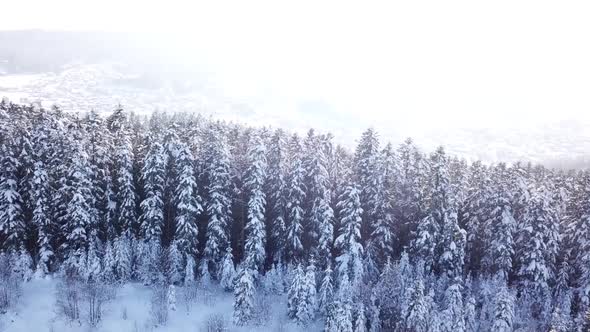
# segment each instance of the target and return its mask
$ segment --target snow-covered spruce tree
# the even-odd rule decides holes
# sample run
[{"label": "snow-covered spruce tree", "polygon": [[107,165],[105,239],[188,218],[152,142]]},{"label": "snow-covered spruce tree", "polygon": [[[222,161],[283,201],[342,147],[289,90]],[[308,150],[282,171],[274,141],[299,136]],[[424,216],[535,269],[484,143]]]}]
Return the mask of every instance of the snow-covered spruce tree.
[{"label": "snow-covered spruce tree", "polygon": [[89,228],[94,225],[95,221],[92,214],[91,204],[93,200],[89,176],[90,170],[86,153],[82,147],[83,142],[78,142],[75,147],[71,165],[68,174],[68,180],[71,185],[72,191],[72,196],[67,206],[65,217],[65,223],[62,227],[62,231],[66,238],[63,248],[67,253],[67,258],[78,257],[83,253],[85,254],[87,245]]},{"label": "snow-covered spruce tree", "polygon": [[207,178],[207,197],[206,208],[209,218],[207,226],[206,236],[207,240],[205,245],[204,254],[205,258],[213,265],[216,274],[218,271],[218,265],[223,257],[225,250],[229,244],[229,225],[231,218],[231,202],[229,193],[231,181],[229,158],[229,149],[220,126],[215,126],[211,125],[207,132],[206,137],[207,141],[204,148],[207,155],[205,170]]},{"label": "snow-covered spruce tree", "polygon": [[53,242],[54,226],[51,220],[50,207],[50,192],[48,175],[45,168],[45,164],[41,161],[35,162],[33,180],[33,193],[32,198],[34,202],[33,218],[32,221],[38,230],[38,234],[37,241],[39,253],[37,268],[37,273],[38,277],[42,277],[48,274],[51,270],[51,265],[54,259],[55,255],[52,242]]},{"label": "snow-covered spruce tree", "polygon": [[496,332],[509,332],[514,330],[513,322],[514,316],[514,299],[512,295],[506,287],[505,285],[498,290],[496,296],[494,313],[493,322],[491,327],[491,331]]},{"label": "snow-covered spruce tree", "polygon": [[354,170],[359,188],[359,197],[362,209],[362,218],[363,222],[361,228],[361,237],[363,242],[370,237],[370,235],[374,230],[374,224],[368,220],[376,220],[374,213],[378,210],[376,208],[377,202],[377,190],[380,189],[377,183],[379,179],[379,157],[380,151],[378,133],[372,128],[370,128],[362,134],[356,149],[354,159]]},{"label": "snow-covered spruce tree", "polygon": [[114,227],[115,210],[113,186],[114,185],[111,171],[112,161],[112,157],[109,153],[113,147],[111,137],[106,129],[105,120],[95,111],[93,110],[88,113],[84,119],[88,140],[88,144],[87,148],[89,156],[90,174],[90,180],[92,184],[93,200],[93,204],[92,208],[96,211],[98,235],[103,240],[114,237],[116,234]]},{"label": "snow-covered spruce tree", "polygon": [[550,314],[547,310],[546,301],[550,297],[549,288],[549,283],[552,276],[555,262],[554,257],[548,248],[548,244],[553,240],[554,236],[551,223],[557,223],[550,199],[551,199],[544,188],[540,188],[534,191],[525,209],[523,223],[521,226],[519,242],[520,246],[519,256],[520,270],[517,272],[521,282],[522,293],[532,301],[531,306],[533,315],[535,319],[548,319]]},{"label": "snow-covered spruce tree", "polygon": [[[489,219],[494,205],[492,192],[497,189],[498,183],[492,182],[490,168],[478,160],[464,170],[466,179],[464,180],[456,175],[458,168],[463,166],[452,160],[451,164],[453,172],[448,172],[465,183],[451,182],[451,188],[464,187],[464,190],[458,195],[464,195],[465,197],[457,197],[458,209],[458,218],[465,229],[468,235],[466,246],[467,257],[466,258],[466,265],[470,273],[479,273],[481,270],[486,270],[489,274],[489,266],[481,261],[489,259],[489,241],[490,237],[486,235],[489,230]],[[456,188],[453,192],[458,193]],[[481,266],[487,266],[485,269]]]},{"label": "snow-covered spruce tree", "polygon": [[304,171],[301,156],[301,145],[298,136],[294,135],[289,142],[290,163],[289,168],[288,181],[289,185],[287,201],[288,218],[287,231],[286,258],[292,262],[297,262],[304,256],[302,239],[303,231],[303,222],[304,212],[302,206],[305,197],[304,184]]},{"label": "snow-covered spruce tree", "polygon": [[31,189],[32,189],[31,198],[33,206],[32,224],[37,228],[37,238],[38,254],[36,276],[41,277],[46,275],[51,271],[53,262],[55,258],[54,243],[55,245],[55,225],[52,220],[51,201],[51,184],[49,176],[48,163],[51,152],[51,128],[52,118],[43,110],[39,115],[37,122],[33,130],[32,141],[34,162]]},{"label": "snow-covered spruce tree", "polygon": [[326,315],[329,305],[333,302],[334,296],[334,289],[333,272],[330,264],[328,264],[326,268],[323,272],[323,277],[320,286],[318,297],[318,303],[321,314]]},{"label": "snow-covered spruce tree", "polygon": [[266,149],[262,140],[259,134],[255,134],[252,138],[252,142],[248,153],[250,161],[250,166],[248,170],[245,184],[251,194],[248,203],[248,221],[245,227],[246,234],[245,253],[245,265],[255,273],[262,271],[266,256],[265,246],[266,236],[265,223],[264,223],[266,203],[266,196],[264,190],[264,185],[266,178],[266,170],[267,166],[266,155]]},{"label": "snow-covered spruce tree", "polygon": [[373,218],[372,220],[373,226],[367,246],[367,251],[379,267],[383,267],[387,260],[393,254],[394,235],[393,231],[394,227],[392,198],[394,197],[393,186],[397,176],[395,168],[395,162],[391,144],[388,144],[380,154],[375,176],[377,177],[374,190],[375,198],[374,211],[371,213]]},{"label": "snow-covered spruce tree", "polygon": [[180,285],[183,280],[183,268],[184,264],[182,254],[179,249],[179,245],[175,240],[167,247],[167,255],[166,264],[167,262],[166,271],[166,275],[168,283],[172,285]]},{"label": "snow-covered spruce tree", "polygon": [[176,311],[176,286],[172,284],[168,286],[167,297],[166,295],[168,310],[172,311]]},{"label": "snow-covered spruce tree", "polygon": [[[394,190],[394,207],[397,211],[396,215],[398,219],[395,223],[411,232],[415,232],[418,224],[425,217],[427,210],[427,196],[426,192],[428,179],[427,172],[428,168],[428,164],[426,159],[418,149],[412,140],[408,138],[399,147],[396,151],[396,173],[397,184]],[[412,240],[400,234],[400,246],[407,245],[407,241]]]},{"label": "snow-covered spruce tree", "polygon": [[316,276],[315,265],[312,259],[306,269],[304,288],[305,290],[305,305],[302,309],[301,313],[297,315],[300,317],[305,317],[305,321],[309,321],[314,320],[317,309],[317,293]]},{"label": "snow-covered spruce tree", "polygon": [[234,288],[234,280],[236,276],[236,273],[234,265],[232,251],[230,246],[227,246],[225,254],[221,264],[220,277],[220,285],[227,291],[232,291]]},{"label": "snow-covered spruce tree", "polygon": [[325,330],[327,332],[353,332],[353,324],[352,309],[350,304],[346,303],[341,303],[339,300],[334,303],[330,304],[327,315],[326,319]]},{"label": "snow-covered spruce tree", "polygon": [[247,324],[253,315],[255,290],[254,285],[254,281],[252,273],[248,268],[242,267],[237,278],[234,293],[234,303],[233,307],[234,309],[233,318],[235,325],[242,326]]},{"label": "snow-covered spruce tree", "polygon": [[441,249],[438,259],[438,270],[449,278],[461,278],[463,274],[463,266],[465,258],[466,232],[458,224],[456,209],[451,197],[450,183],[448,171],[448,161],[445,152],[441,146],[432,156],[433,172],[433,190],[430,217],[436,223],[441,232],[437,238],[435,234],[435,240]]},{"label": "snow-covered spruce tree", "polygon": [[282,272],[281,268],[273,264],[271,268],[265,274],[263,279],[261,283],[264,289],[267,294],[282,295],[284,291],[283,281],[286,279]]},{"label": "snow-covered spruce tree", "polygon": [[197,218],[203,211],[197,189],[197,183],[194,174],[193,158],[188,147],[185,143],[180,143],[178,149],[177,158],[175,163],[178,170],[176,182],[177,186],[175,192],[176,213],[175,217],[176,229],[175,237],[178,242],[179,249],[184,256],[192,256],[197,253],[198,235]]},{"label": "snow-covered spruce tree", "polygon": [[294,320],[298,320],[298,313],[300,304],[303,300],[305,296],[304,283],[305,285],[305,273],[303,267],[299,264],[298,264],[291,282],[288,292],[287,313],[288,317]]},{"label": "snow-covered spruce tree", "polygon": [[22,198],[19,192],[18,184],[17,171],[19,164],[18,158],[16,158],[12,139],[6,138],[4,142],[0,142],[0,233],[5,239],[2,247],[9,250],[18,250],[24,241],[25,231],[25,227],[22,212]]},{"label": "snow-covered spruce tree", "polygon": [[441,271],[449,278],[462,278],[465,256],[466,232],[458,224],[456,212],[450,212],[445,219],[445,224],[443,225],[442,240],[442,252],[439,261]]},{"label": "snow-covered spruce tree", "polygon": [[165,130],[163,130],[163,147],[165,156],[164,189],[162,198],[164,207],[164,219],[162,234],[163,243],[170,243],[175,239],[177,206],[177,194],[179,175],[182,171],[183,165],[179,165],[180,151],[184,144],[180,141],[179,134],[179,124],[173,121],[169,121]]},{"label": "snow-covered spruce tree", "polygon": [[[330,204],[331,200],[331,196],[328,190],[328,173],[326,168],[328,162],[327,155],[331,145],[330,138],[323,135],[317,135],[313,129],[310,129],[303,141],[302,161],[305,195],[302,206],[304,210],[302,243],[305,251],[319,258],[320,267],[325,265],[327,247],[334,239],[328,239],[331,235],[326,233],[331,227],[333,232],[333,226],[331,226],[333,215]],[[323,227],[324,235],[323,243],[320,243],[320,238]]]},{"label": "snow-covered spruce tree", "polygon": [[563,313],[559,307],[555,307],[551,315],[551,320],[549,326],[551,332],[567,332],[572,330],[572,322],[570,313]]},{"label": "snow-covered spruce tree", "polygon": [[193,287],[196,281],[195,274],[196,265],[194,257],[192,255],[188,255],[185,257],[184,278],[184,285],[187,287]]},{"label": "snow-covered spruce tree", "polygon": [[465,319],[464,314],[462,288],[459,282],[456,279],[446,290],[444,295],[445,301],[445,307],[442,313],[442,328],[443,332],[453,332],[457,331],[459,332],[466,331]]},{"label": "snow-covered spruce tree", "polygon": [[403,325],[406,331],[424,332],[428,331],[430,310],[424,288],[423,280],[418,279],[411,288],[408,289],[409,296],[408,297],[408,303],[402,309]]},{"label": "snow-covered spruce tree", "polygon": [[360,192],[357,186],[353,184],[348,186],[340,199],[337,206],[340,210],[340,214],[341,218],[339,235],[336,239],[335,246],[339,254],[336,259],[339,279],[345,274],[351,282],[354,290],[359,284],[362,277],[363,267],[362,262],[363,248],[361,242],[361,226],[363,209],[362,209],[359,196]]},{"label": "snow-covered spruce tree", "polygon": [[101,280],[102,270],[101,262],[102,248],[100,241],[98,237],[98,230],[93,230],[90,235],[90,242],[88,246],[87,261],[86,276],[86,280],[93,282],[99,281]]},{"label": "snow-covered spruce tree", "polygon": [[116,201],[116,231],[119,235],[122,231],[135,233],[139,231],[139,224],[136,215],[136,199],[137,201],[136,189],[133,177],[134,161],[134,152],[129,131],[129,122],[128,115],[119,107],[107,120],[107,126],[114,135],[114,152],[115,156],[114,161],[114,189]]},{"label": "snow-covered spruce tree", "polygon": [[590,307],[590,174],[584,173],[579,176],[581,177],[577,186],[578,188],[573,199],[571,210],[567,219],[571,221],[571,225],[567,231],[568,239],[572,244],[572,249],[573,267],[578,271],[576,281],[580,291],[580,298],[583,306],[582,310],[588,310]]},{"label": "snow-covered spruce tree", "polygon": [[516,227],[516,222],[513,216],[509,201],[502,192],[496,192],[495,196],[493,200],[494,205],[488,222],[492,228],[492,239],[489,252],[489,259],[492,274],[501,276],[504,280],[508,280],[513,264],[512,258],[514,255],[514,245],[513,234]]},{"label": "snow-covered spruce tree", "polygon": [[202,259],[200,263],[199,270],[200,280],[199,278],[199,283],[202,288],[206,289],[210,287],[212,283],[212,278],[209,269],[209,261],[206,259]]},{"label": "snow-covered spruce tree", "polygon": [[355,311],[354,328],[354,332],[368,332],[367,325],[366,309],[363,303],[360,303],[356,305]]},{"label": "snow-covered spruce tree", "polygon": [[115,282],[116,278],[116,271],[115,273],[116,266],[116,262],[115,253],[113,247],[112,242],[108,241],[105,246],[104,255],[102,258],[102,267],[101,280],[107,284],[111,284]]},{"label": "snow-covered spruce tree", "polygon": [[464,306],[465,326],[465,332],[477,332],[479,328],[478,320],[477,313],[478,315],[477,308],[477,302],[475,298],[470,294],[466,299]]},{"label": "snow-covered spruce tree", "polygon": [[374,288],[375,295],[379,303],[379,309],[381,313],[381,323],[384,330],[393,329],[401,318],[401,309],[402,305],[407,303],[404,296],[410,285],[410,281],[412,277],[411,272],[406,275],[402,262],[409,264],[408,259],[408,255],[404,252],[399,264],[394,265],[390,258],[386,263],[383,268],[378,281]]},{"label": "snow-covered spruce tree", "polygon": [[146,156],[142,173],[142,177],[144,184],[145,199],[141,203],[141,213],[140,220],[142,233],[145,240],[150,242],[155,241],[161,241],[164,213],[163,199],[165,164],[166,160],[161,144],[154,140],[151,144],[150,148]]},{"label": "snow-covered spruce tree", "polygon": [[288,316],[300,325],[306,325],[311,322],[315,316],[317,301],[315,274],[315,268],[311,263],[307,268],[305,272],[300,263],[297,268],[288,293]]},{"label": "snow-covered spruce tree", "polygon": [[275,264],[281,261],[285,261],[286,239],[287,204],[286,163],[287,157],[285,133],[281,129],[277,129],[270,140],[269,149],[267,178],[267,184],[268,190],[267,194],[270,220],[270,230],[268,245],[270,249],[269,254],[272,254],[272,260]]},{"label": "snow-covered spruce tree", "polygon": [[32,271],[33,263],[30,254],[22,247],[17,251],[12,251],[10,254],[10,263],[12,270],[13,276],[17,277],[19,281],[29,281],[33,274],[33,269]]},{"label": "snow-covered spruce tree", "polygon": [[132,272],[131,261],[131,246],[130,235],[124,234],[118,238],[114,242],[114,247],[115,269],[116,275],[119,281],[124,282],[129,281],[131,277]]},{"label": "snow-covered spruce tree", "polygon": [[331,206],[331,195],[328,180],[329,175],[327,169],[328,159],[326,155],[328,148],[331,144],[328,138],[321,136],[313,139],[313,151],[308,151],[309,159],[308,157],[307,174],[308,179],[307,198],[312,200],[309,220],[312,231],[318,233],[310,243],[314,245],[317,237],[317,252],[320,268],[325,268],[332,260],[332,256],[334,237],[334,212]]}]

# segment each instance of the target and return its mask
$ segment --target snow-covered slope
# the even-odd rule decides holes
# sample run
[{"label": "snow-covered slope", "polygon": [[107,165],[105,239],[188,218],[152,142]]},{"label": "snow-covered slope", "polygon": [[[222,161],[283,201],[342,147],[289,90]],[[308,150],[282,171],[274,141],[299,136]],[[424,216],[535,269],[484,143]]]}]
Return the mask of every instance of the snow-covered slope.
[{"label": "snow-covered slope", "polygon": [[[233,295],[214,288],[210,291],[199,291],[194,302],[184,301],[182,288],[177,289],[177,301],[176,310],[169,312],[168,322],[164,325],[158,325],[154,323],[153,316],[150,312],[150,300],[152,289],[138,284],[127,284],[117,290],[115,298],[105,303],[103,318],[95,329],[90,329],[86,319],[87,308],[82,301],[80,311],[80,319],[76,321],[70,321],[60,315],[56,305],[56,292],[57,280],[33,280],[23,284],[22,295],[13,309],[4,314],[0,314],[0,331],[15,332],[47,331],[74,332],[84,331],[111,332],[192,332],[207,331],[206,325],[209,318],[215,316],[223,318],[229,331],[277,331],[281,329],[294,332],[304,330],[289,322],[286,316],[286,300],[282,298],[270,297],[271,301],[268,306],[271,310],[268,316],[257,326],[235,327],[231,322],[233,310]],[[306,327],[305,331],[320,331],[322,323]]]},{"label": "snow-covered slope", "polygon": [[444,126],[425,128],[419,127],[420,119],[409,117],[409,121],[396,121],[384,123],[365,114],[356,116],[340,112],[318,102],[296,103],[292,101],[262,100],[231,95],[217,82],[206,74],[187,82],[172,81],[166,77],[149,77],[153,84],[145,84],[145,77],[133,72],[125,65],[114,63],[77,64],[64,67],[61,71],[32,74],[0,75],[0,96],[5,96],[15,102],[39,103],[46,107],[56,103],[66,111],[86,111],[93,109],[102,112],[109,112],[119,103],[131,111],[146,114],[155,110],[196,112],[217,118],[254,124],[281,127],[300,132],[313,128],[334,133],[338,142],[353,147],[361,132],[369,126],[374,126],[381,134],[383,140],[398,144],[410,135],[423,149],[432,150],[437,146],[444,145],[452,154],[472,160],[479,159],[489,162],[499,161],[512,162],[518,160],[544,163],[550,166],[565,167],[580,167],[590,164],[590,132],[588,119],[566,119],[560,122],[538,122],[534,124],[514,123],[502,128]]}]

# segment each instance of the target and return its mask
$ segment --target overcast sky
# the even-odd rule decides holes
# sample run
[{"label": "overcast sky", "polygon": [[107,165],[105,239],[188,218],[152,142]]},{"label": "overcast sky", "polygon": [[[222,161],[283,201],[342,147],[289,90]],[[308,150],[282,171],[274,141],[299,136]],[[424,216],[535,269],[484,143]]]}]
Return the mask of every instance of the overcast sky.
[{"label": "overcast sky", "polygon": [[250,100],[258,108],[286,111],[303,107],[310,111],[322,110],[359,118],[363,125],[386,127],[392,123],[403,123],[407,131],[448,125],[454,127],[526,126],[525,120],[531,119],[533,124],[561,119],[590,119],[590,1],[473,1],[290,1],[247,1],[225,2],[110,0],[93,1],[65,0],[39,1],[21,0],[4,2],[0,29],[47,29],[137,31],[165,31],[181,40],[192,40],[186,47],[198,50],[202,64],[212,72],[228,96]]}]

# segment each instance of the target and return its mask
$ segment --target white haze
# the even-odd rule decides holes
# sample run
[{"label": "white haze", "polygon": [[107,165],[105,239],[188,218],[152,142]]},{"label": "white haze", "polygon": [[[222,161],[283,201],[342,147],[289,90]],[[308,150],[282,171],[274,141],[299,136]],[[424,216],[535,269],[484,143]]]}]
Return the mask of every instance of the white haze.
[{"label": "white haze", "polygon": [[[161,38],[177,41],[175,52],[190,54],[183,61],[194,62],[210,75],[210,80],[225,95],[263,113],[304,122],[309,117],[308,125],[328,129],[340,134],[356,134],[369,125],[378,128],[384,135],[427,137],[429,133],[436,132],[430,139],[432,144],[446,144],[445,137],[465,128],[495,132],[501,136],[506,130],[517,129],[522,133],[541,132],[567,139],[570,134],[563,127],[563,122],[590,123],[590,4],[586,1],[362,1],[305,1],[289,2],[275,1],[205,2],[183,1],[83,1],[65,0],[43,1],[22,0],[4,3],[0,29],[28,29],[97,30],[153,32],[150,36],[155,44]],[[590,151],[589,138],[579,142]],[[480,142],[482,149],[486,149],[486,142]],[[526,150],[530,143],[519,148]]]}]

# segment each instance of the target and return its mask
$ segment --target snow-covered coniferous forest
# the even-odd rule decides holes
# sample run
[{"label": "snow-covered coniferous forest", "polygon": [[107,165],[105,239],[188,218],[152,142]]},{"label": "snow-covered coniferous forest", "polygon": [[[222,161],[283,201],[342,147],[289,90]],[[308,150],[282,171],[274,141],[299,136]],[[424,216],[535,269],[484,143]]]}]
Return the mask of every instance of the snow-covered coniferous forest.
[{"label": "snow-covered coniferous forest", "polygon": [[443,146],[431,152],[419,150],[411,139],[393,144],[370,128],[363,133],[354,151],[336,144],[331,134],[312,130],[301,136],[278,128],[253,127],[187,114],[156,113],[142,117],[118,108],[109,114],[61,112],[57,106],[49,110],[2,101],[0,111],[0,330],[10,331],[160,331],[372,331],[427,332],[590,331],[590,173],[581,170],[563,171],[525,163],[503,164],[469,163],[445,152]]}]

